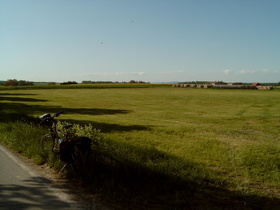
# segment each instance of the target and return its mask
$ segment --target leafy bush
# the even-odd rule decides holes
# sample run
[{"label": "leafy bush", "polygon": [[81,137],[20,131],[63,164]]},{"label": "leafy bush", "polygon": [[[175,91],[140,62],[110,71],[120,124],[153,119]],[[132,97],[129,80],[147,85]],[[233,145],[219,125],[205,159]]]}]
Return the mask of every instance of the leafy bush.
[{"label": "leafy bush", "polygon": [[[72,135],[79,136],[87,137],[91,139],[92,139],[92,141],[98,144],[104,137],[100,129],[93,128],[92,124],[80,125],[76,123],[77,124],[73,124],[73,125],[71,128],[70,132]],[[58,121],[57,124],[58,129],[63,130],[63,125],[67,125],[71,123]]]}]

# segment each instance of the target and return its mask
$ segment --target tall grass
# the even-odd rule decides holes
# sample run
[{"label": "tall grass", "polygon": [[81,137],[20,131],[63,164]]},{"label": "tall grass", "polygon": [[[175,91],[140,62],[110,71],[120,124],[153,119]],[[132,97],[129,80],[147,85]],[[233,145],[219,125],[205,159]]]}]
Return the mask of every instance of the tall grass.
[{"label": "tall grass", "polygon": [[1,137],[1,141],[13,149],[22,154],[30,158],[34,159],[35,163],[42,164],[46,161],[41,157],[41,145],[39,140],[44,131],[34,124],[34,120],[24,114],[7,113],[1,112],[1,122],[0,127]]},{"label": "tall grass", "polygon": [[[55,112],[64,110],[66,114],[61,116],[61,120],[75,123],[77,132],[81,135],[94,134],[99,146],[93,146],[94,154],[89,164],[87,186],[93,192],[101,194],[110,202],[121,206],[125,205],[129,208],[168,208],[179,209],[191,207],[224,208],[273,208],[278,206],[280,197],[279,186],[280,169],[279,160],[280,149],[279,138],[280,115],[279,110],[280,91],[234,90],[180,89],[82,89],[73,90],[28,90],[3,92],[2,106],[7,119],[1,122],[1,140],[11,145],[17,139],[25,139],[26,143],[17,143],[25,146],[18,149],[31,147],[40,137],[46,131],[36,126],[35,117],[46,112]],[[38,163],[48,162],[34,153]],[[103,133],[97,133],[100,128]]]}]

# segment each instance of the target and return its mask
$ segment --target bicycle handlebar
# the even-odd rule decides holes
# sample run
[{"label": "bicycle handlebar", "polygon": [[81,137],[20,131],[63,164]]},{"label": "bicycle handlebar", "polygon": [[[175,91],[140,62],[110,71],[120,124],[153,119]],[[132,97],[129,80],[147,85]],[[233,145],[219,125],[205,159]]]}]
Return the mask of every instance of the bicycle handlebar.
[{"label": "bicycle handlebar", "polygon": [[61,114],[65,112],[63,111],[56,113],[52,116],[54,117],[52,118],[57,117]]},{"label": "bicycle handlebar", "polygon": [[53,120],[54,120],[54,118],[59,116],[61,114],[65,112],[63,111],[56,113],[52,116],[48,113],[46,113],[40,116],[39,119],[43,120],[38,124],[42,124],[44,122],[49,122]]}]

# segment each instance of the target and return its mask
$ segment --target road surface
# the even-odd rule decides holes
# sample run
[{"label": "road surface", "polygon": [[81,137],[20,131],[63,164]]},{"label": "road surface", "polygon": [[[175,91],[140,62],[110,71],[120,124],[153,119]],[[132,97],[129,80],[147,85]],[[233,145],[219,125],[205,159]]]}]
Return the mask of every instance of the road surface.
[{"label": "road surface", "polygon": [[85,209],[78,205],[76,202],[72,201],[70,197],[60,189],[59,189],[52,185],[50,180],[43,176],[36,170],[25,163],[7,149],[0,144],[0,210],[10,210],[17,209],[15,210],[44,209],[60,209],[64,210],[75,209]]}]

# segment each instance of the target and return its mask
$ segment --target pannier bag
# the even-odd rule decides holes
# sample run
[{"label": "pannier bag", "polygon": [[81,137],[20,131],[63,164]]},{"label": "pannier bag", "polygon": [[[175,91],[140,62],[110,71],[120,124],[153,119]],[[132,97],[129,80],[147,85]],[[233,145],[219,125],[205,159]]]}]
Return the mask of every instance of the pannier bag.
[{"label": "pannier bag", "polygon": [[[80,155],[81,158],[85,158],[89,156],[91,152],[91,144],[92,140],[90,138],[84,137],[78,137],[70,141],[65,141],[61,142],[60,147],[60,160],[67,163],[73,163],[77,156]],[[78,154],[77,153],[79,150],[79,154]]]}]

